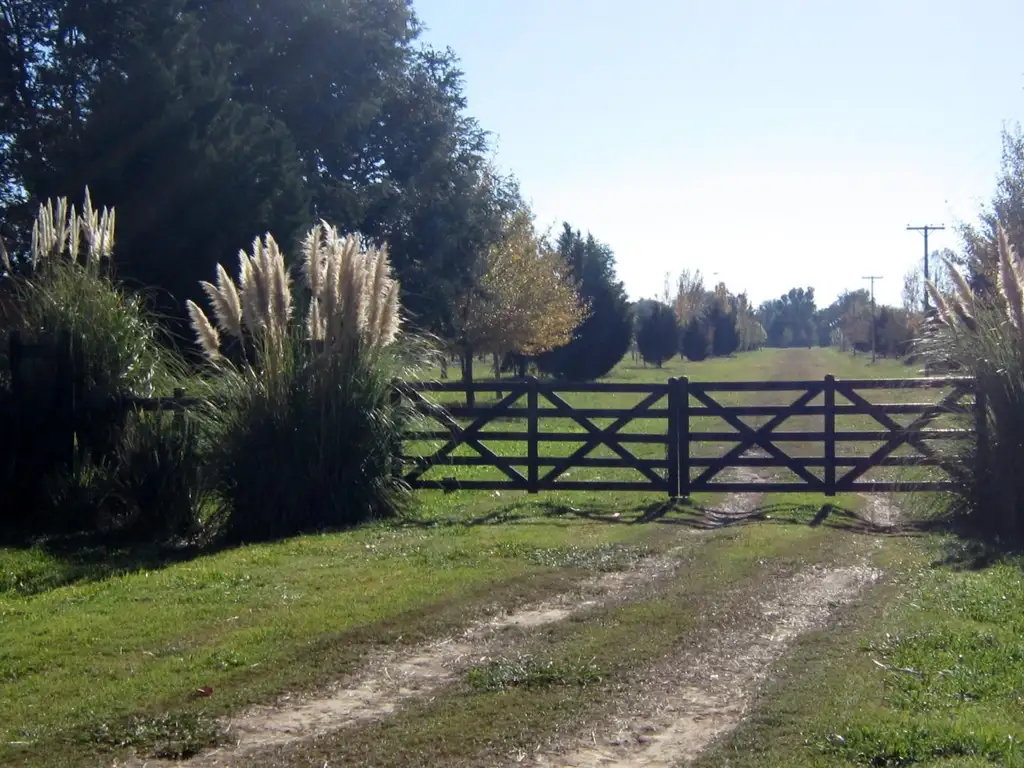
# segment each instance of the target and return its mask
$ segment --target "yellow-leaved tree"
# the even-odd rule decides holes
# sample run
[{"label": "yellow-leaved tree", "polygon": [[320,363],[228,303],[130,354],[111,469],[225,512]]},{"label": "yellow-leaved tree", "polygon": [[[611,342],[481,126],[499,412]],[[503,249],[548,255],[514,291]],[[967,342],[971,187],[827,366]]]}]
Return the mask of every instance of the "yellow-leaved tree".
[{"label": "yellow-leaved tree", "polygon": [[458,314],[460,342],[468,355],[484,353],[494,356],[496,377],[500,375],[500,362],[511,352],[526,357],[534,356],[569,343],[575,330],[586,317],[586,308],[581,301],[569,268],[559,253],[536,233],[531,211],[521,207],[506,219],[501,239],[480,257],[473,287],[463,298]]}]

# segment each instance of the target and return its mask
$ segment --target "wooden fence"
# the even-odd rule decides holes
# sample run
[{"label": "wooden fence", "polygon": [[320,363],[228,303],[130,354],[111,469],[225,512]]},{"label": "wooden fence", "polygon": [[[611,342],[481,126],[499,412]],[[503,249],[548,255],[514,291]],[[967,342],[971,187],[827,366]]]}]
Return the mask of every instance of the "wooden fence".
[{"label": "wooden fence", "polygon": [[[484,406],[442,405],[427,396],[466,396],[464,383],[402,383],[399,388],[436,427],[408,435],[408,441],[428,450],[402,457],[409,467],[404,479],[415,488],[541,491],[566,490],[663,492],[676,499],[697,491],[819,492],[831,497],[840,492],[947,490],[950,486],[948,455],[942,456],[951,441],[975,440],[983,406],[970,378],[929,378],[843,381],[827,375],[822,381],[698,382],[678,377],[659,384],[599,383],[572,384],[535,380],[472,384],[477,393],[499,393],[496,403]],[[616,395],[631,394],[640,399],[627,407],[587,407],[570,405],[569,395]],[[938,392],[931,402],[871,402],[869,392]],[[631,469],[635,479],[566,479],[568,471],[585,469]],[[865,476],[878,467],[911,467],[918,477],[880,480]],[[781,404],[725,403],[725,397],[756,399],[766,393],[785,393],[789,401]],[[483,479],[453,475],[458,467],[495,468],[502,476]],[[820,422],[814,428],[782,429],[790,420],[810,417]],[[772,469],[770,477],[728,476],[735,470]],[[870,420],[870,428],[840,428],[839,421]],[[571,425],[572,430],[540,428],[554,419]],[[711,444],[730,445],[722,454],[706,455]],[[792,446],[818,447],[811,455],[797,455]],[[626,431],[628,425],[647,419],[646,430]],[[935,424],[940,418],[962,422],[942,429]],[[554,446],[577,445],[566,453]],[[606,456],[592,455],[601,447]]]},{"label": "wooden fence", "polygon": [[[677,377],[662,383],[565,383],[533,379],[471,384],[475,393],[499,395],[493,404],[477,405],[438,402],[446,398],[469,400],[463,382],[395,382],[396,396],[407,396],[429,423],[428,428],[407,434],[401,472],[413,488],[543,491],[653,491],[677,498],[701,491],[743,492],[812,491],[831,496],[841,492],[936,490],[951,488],[948,446],[956,441],[978,440],[978,456],[984,456],[984,403],[970,378],[957,377],[843,381],[829,376],[820,381],[697,382]],[[73,460],[76,432],[84,419],[106,409],[115,421],[130,410],[186,410],[196,403],[179,392],[172,398],[115,398],[93,403],[83,398],[69,335],[30,345],[12,333],[8,349],[13,401],[4,418],[8,441],[18,448],[8,476],[42,473]],[[909,468],[911,477],[877,479],[868,475],[875,469]],[[872,402],[868,396],[873,392],[898,393],[897,402]],[[592,470],[607,470],[630,477],[579,477]],[[636,402],[613,407],[603,403],[620,395],[632,396]],[[905,395],[924,392],[936,395],[928,402],[906,401]],[[765,395],[786,397],[785,403],[764,403]],[[599,401],[600,405],[570,402],[582,398]],[[709,449],[716,444],[727,446],[720,454]],[[645,429],[626,429],[643,421]],[[850,426],[850,419],[871,422]]]}]

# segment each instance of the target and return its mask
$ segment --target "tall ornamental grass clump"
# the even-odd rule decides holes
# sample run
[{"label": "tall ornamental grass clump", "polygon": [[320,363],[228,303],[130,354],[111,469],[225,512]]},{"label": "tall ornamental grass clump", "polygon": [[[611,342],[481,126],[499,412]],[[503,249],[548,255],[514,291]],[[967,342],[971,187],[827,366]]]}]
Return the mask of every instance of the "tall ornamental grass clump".
[{"label": "tall ornamental grass clump", "polygon": [[998,261],[995,267],[995,290],[990,294],[976,293],[952,263],[946,264],[956,289],[949,295],[943,295],[930,283],[928,289],[936,308],[935,316],[929,321],[920,345],[923,352],[935,362],[956,364],[975,379],[985,405],[982,427],[985,439],[972,445],[956,457],[954,471],[961,511],[970,525],[983,534],[1011,544],[1020,544],[1024,535],[1024,266],[1016,249],[1000,226],[998,233]]},{"label": "tall ornamental grass clump", "polygon": [[213,322],[195,302],[187,304],[192,324],[209,364],[206,379],[216,408],[211,415],[212,465],[218,479],[218,494],[224,502],[220,524],[228,542],[268,540],[306,532],[342,527],[398,513],[408,506],[412,496],[396,470],[402,436],[414,414],[410,405],[396,395],[391,382],[415,362],[410,353],[411,339],[402,339],[398,282],[392,278],[386,249],[364,248],[355,236],[342,236],[328,224],[316,224],[303,241],[302,287],[308,300],[302,313],[297,312],[292,280],[278,245],[269,234],[253,243],[251,253],[241,252],[237,280],[219,265],[215,283],[202,283],[212,309]]},{"label": "tall ornamental grass clump", "polygon": [[[149,540],[185,536],[196,528],[202,506],[197,433],[180,418],[173,424],[164,416],[102,407],[122,394],[147,397],[171,394],[184,381],[184,363],[162,336],[159,324],[150,316],[141,297],[125,290],[113,279],[111,262],[115,239],[115,210],[94,208],[87,188],[81,212],[63,198],[41,204],[33,229],[30,249],[17,264],[3,251],[9,329],[19,331],[25,343],[53,344],[62,333],[70,334],[73,357],[72,375],[78,399],[74,426],[63,422],[67,415],[51,411],[48,390],[55,381],[42,377],[26,390],[26,402],[15,402],[9,378],[2,383],[7,438],[0,449],[0,465],[15,477],[2,485],[3,528],[34,534],[98,531],[136,534]],[[66,434],[71,425],[75,432],[73,465],[55,464],[45,454],[46,446]]]}]

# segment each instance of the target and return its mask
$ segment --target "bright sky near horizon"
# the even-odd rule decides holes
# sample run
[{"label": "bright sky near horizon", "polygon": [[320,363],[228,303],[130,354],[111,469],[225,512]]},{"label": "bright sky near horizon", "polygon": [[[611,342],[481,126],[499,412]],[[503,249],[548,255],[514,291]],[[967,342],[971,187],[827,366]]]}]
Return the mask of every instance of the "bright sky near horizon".
[{"label": "bright sky near horizon", "polygon": [[659,294],[666,273],[695,268],[760,302],[798,285],[814,285],[821,306],[845,289],[865,287],[864,275],[882,275],[875,289],[880,301],[899,304],[903,274],[924,256],[921,234],[904,230],[907,225],[945,224],[948,230],[930,235],[930,249],[959,246],[953,224],[972,219],[993,191],[1001,153],[1000,131],[1024,117],[1024,2],[1017,0],[610,0],[414,0],[430,44],[451,47],[461,59],[469,112],[494,134],[499,167],[516,175],[542,226],[566,222],[608,243],[616,253],[619,274],[633,299]]}]

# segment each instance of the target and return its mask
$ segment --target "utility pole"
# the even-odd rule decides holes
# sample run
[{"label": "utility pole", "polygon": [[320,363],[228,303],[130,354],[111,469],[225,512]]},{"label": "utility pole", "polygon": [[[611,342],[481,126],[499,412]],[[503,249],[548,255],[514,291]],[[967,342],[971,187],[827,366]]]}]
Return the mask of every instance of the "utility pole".
[{"label": "utility pole", "polygon": [[930,225],[918,226],[916,227],[908,225],[907,231],[922,231],[924,238],[924,276],[925,284],[923,288],[924,294],[924,309],[926,316],[929,311],[929,296],[927,288],[927,283],[929,279],[929,262],[928,235],[929,231],[941,231],[945,229],[944,225],[934,226]]},{"label": "utility pole", "polygon": [[874,285],[876,280],[882,279],[882,276],[876,276],[872,275],[863,277],[862,279],[870,281],[871,289],[870,288],[871,298],[871,337],[872,359],[872,363],[876,363],[876,333],[875,310],[875,306]]}]

